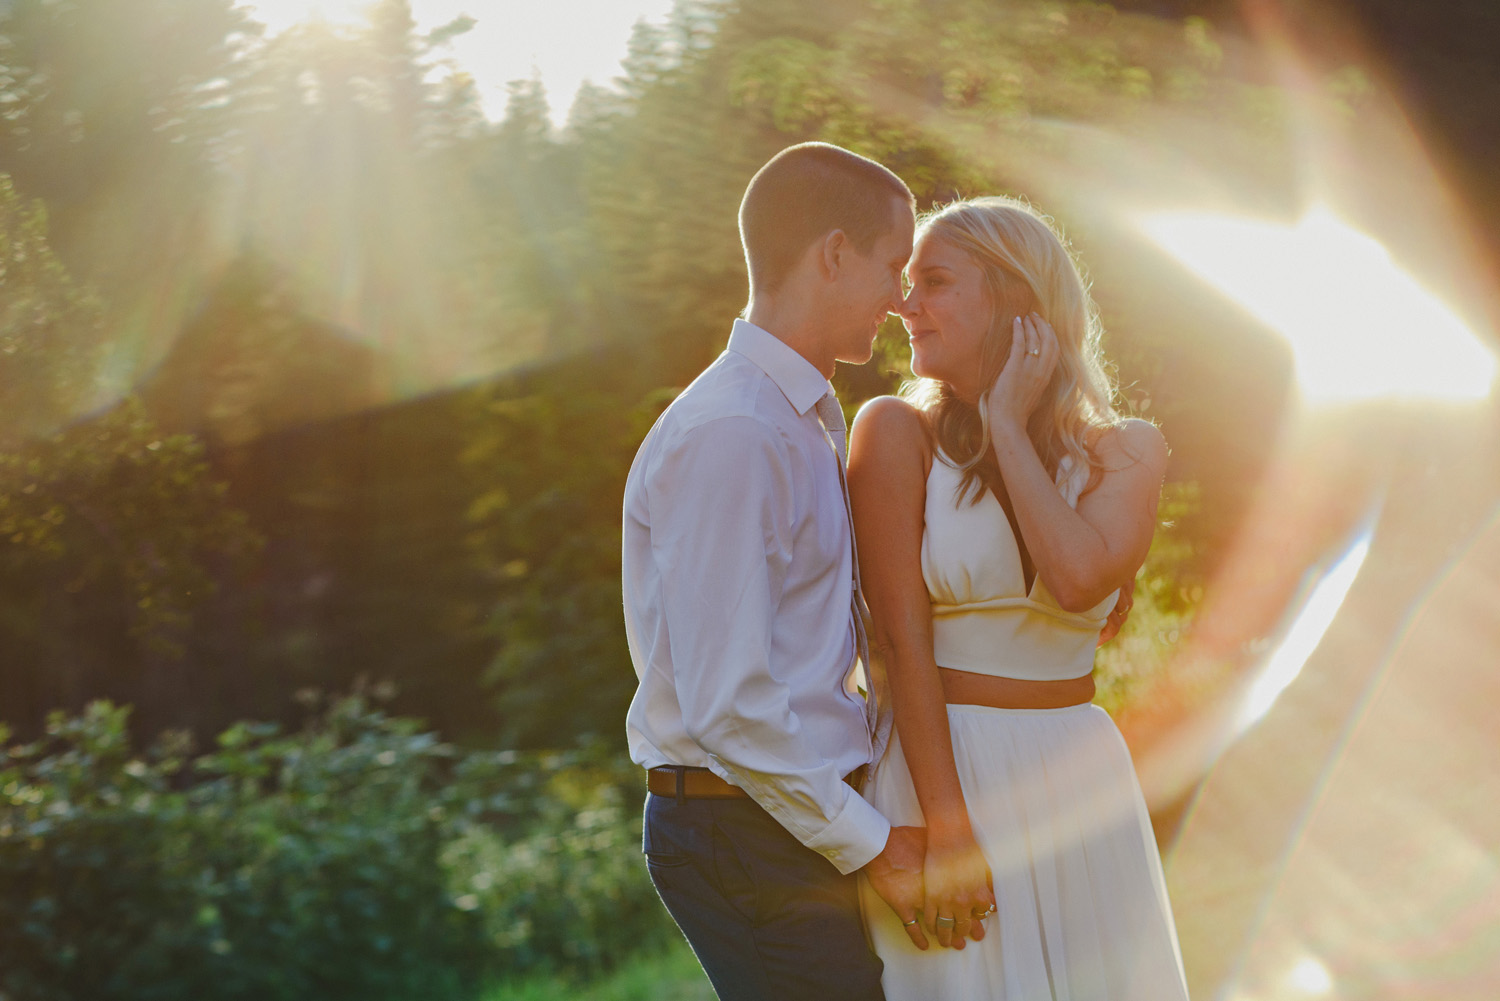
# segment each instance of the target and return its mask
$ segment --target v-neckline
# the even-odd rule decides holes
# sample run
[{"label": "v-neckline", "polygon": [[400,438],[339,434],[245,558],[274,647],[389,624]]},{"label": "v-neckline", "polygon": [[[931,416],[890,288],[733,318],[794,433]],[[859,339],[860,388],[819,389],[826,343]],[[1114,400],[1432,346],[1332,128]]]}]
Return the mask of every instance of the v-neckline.
[{"label": "v-neckline", "polygon": [[[1006,536],[1011,545],[1011,557],[1022,586],[1019,590],[1019,596],[1030,602],[1045,604],[1039,600],[1039,594],[1043,588],[1040,572],[1036,572],[1028,588],[1026,581],[1025,569],[1021,554],[1017,530],[994,491],[985,484],[985,495],[979,499],[979,504],[989,503],[994,505],[1010,530]],[[934,448],[932,462],[937,463],[941,462],[961,480],[963,473],[946,455],[940,448]]]}]

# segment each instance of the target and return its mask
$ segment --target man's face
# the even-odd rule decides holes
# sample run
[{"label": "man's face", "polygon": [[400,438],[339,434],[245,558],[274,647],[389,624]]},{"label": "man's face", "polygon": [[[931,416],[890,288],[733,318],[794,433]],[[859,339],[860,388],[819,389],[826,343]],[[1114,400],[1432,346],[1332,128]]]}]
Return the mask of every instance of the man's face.
[{"label": "man's face", "polygon": [[891,201],[892,227],[875,242],[868,253],[861,253],[851,245],[843,261],[839,284],[841,289],[836,341],[832,346],[836,360],[859,364],[868,361],[871,356],[873,341],[888,313],[900,311],[903,298],[901,275],[912,250],[915,226],[913,212],[906,200],[892,196]]}]

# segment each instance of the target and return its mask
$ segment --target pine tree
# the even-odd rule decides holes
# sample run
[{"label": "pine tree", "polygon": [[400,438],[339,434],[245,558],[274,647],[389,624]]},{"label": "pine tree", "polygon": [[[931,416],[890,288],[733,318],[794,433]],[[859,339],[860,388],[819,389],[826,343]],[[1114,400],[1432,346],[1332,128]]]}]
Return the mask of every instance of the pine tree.
[{"label": "pine tree", "polygon": [[47,213],[40,200],[23,199],[9,176],[0,173],[0,411],[6,418],[0,429],[0,447],[14,447],[28,439],[50,431],[98,403],[96,385],[104,344],[99,302],[91,292],[76,285],[49,246]]}]

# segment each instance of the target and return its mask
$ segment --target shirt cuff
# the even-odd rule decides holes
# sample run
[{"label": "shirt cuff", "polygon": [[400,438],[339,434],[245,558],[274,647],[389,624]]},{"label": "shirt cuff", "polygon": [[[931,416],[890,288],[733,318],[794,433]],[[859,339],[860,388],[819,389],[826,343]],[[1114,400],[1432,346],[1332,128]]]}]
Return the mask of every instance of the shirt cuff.
[{"label": "shirt cuff", "polygon": [[805,842],[806,847],[823,855],[844,875],[860,869],[882,852],[888,840],[891,829],[890,823],[877,809],[851,788],[846,787],[848,791],[844,806],[824,830]]}]

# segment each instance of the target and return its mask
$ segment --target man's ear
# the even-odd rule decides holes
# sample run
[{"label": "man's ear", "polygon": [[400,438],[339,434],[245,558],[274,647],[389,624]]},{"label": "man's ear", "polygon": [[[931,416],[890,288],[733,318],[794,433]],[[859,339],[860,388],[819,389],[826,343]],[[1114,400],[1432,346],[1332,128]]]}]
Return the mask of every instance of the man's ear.
[{"label": "man's ear", "polygon": [[846,256],[850,248],[848,237],[842,229],[834,229],[825,236],[819,245],[818,262],[820,274],[824,279],[830,281],[836,278],[846,260]]}]

